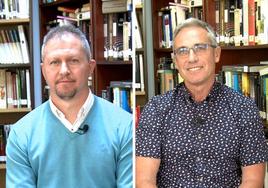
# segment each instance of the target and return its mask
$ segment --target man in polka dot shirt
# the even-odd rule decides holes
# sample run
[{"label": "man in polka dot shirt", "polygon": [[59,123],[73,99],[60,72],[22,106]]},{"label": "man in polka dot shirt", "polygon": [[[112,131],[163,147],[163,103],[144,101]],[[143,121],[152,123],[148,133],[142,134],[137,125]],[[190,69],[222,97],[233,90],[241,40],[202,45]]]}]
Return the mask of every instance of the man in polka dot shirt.
[{"label": "man in polka dot shirt", "polygon": [[232,89],[215,81],[215,65],[220,59],[221,49],[217,44],[214,32],[208,24],[194,18],[190,18],[183,22],[175,31],[173,41],[175,62],[180,74],[184,78],[184,82],[165,94],[153,97],[143,110],[136,133],[136,188],[143,188],[239,188],[263,188],[265,163],[268,159],[268,150],[258,109],[252,99],[245,97]]}]

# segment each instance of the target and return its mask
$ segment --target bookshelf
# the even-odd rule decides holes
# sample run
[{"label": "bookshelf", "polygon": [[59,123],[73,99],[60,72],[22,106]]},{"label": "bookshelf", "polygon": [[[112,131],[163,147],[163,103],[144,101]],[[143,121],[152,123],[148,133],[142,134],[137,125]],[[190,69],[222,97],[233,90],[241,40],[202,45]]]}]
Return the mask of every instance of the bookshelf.
[{"label": "bookshelf", "polygon": [[[268,41],[266,35],[266,40],[259,36],[257,31],[261,33],[261,31],[258,31],[258,27],[256,23],[255,44],[248,45],[247,41],[249,37],[245,40],[244,35],[247,36],[241,28],[244,22],[239,23],[239,28],[235,24],[235,19],[234,17],[237,10],[243,7],[242,1],[214,0],[216,1],[204,0],[202,2],[202,6],[194,6],[194,8],[197,8],[198,18],[203,20],[209,23],[214,29],[218,34],[218,41],[222,49],[221,55],[220,62],[216,64],[216,74],[220,74],[223,66],[228,65],[234,66],[235,65],[259,65],[261,61],[268,61]],[[170,5],[170,2],[175,3],[171,0],[168,1],[164,0],[151,0],[152,12],[153,56],[153,74],[147,74],[155,80],[154,86],[154,90],[155,94],[160,94],[159,89],[160,91],[159,81],[158,83],[159,77],[157,73],[158,66],[162,57],[172,58],[172,47],[163,47],[160,41],[163,40],[163,28],[161,28],[163,21],[163,16],[162,16]],[[234,15],[228,15],[229,23],[220,22],[224,13],[216,14],[216,11],[223,11],[217,6],[221,6],[216,3],[228,2],[224,7],[223,12],[227,5],[234,7],[233,12]],[[218,27],[226,29],[227,27],[229,33],[226,35],[227,31],[221,32]],[[264,123],[267,128],[267,118],[263,117]],[[216,15],[219,15],[219,23],[216,23]],[[263,14],[267,15],[267,11],[264,10]],[[233,5],[231,2],[239,2]],[[221,33],[225,33],[225,36],[221,36]],[[185,17],[189,16],[189,11],[188,12]],[[195,17],[192,11],[191,16]],[[192,10],[190,5],[188,10]],[[262,9],[262,8],[255,10],[258,11]],[[190,2],[198,2],[197,0]],[[221,41],[223,37],[225,41]],[[229,14],[233,11],[228,11]],[[187,2],[182,0],[181,0],[181,2]],[[257,16],[259,13],[255,12]],[[266,8],[268,5],[266,2]],[[260,6],[258,3],[256,6]],[[267,24],[267,21],[263,24]],[[268,28],[265,25],[264,28]],[[225,40],[227,35],[227,39],[229,40]]]},{"label": "bookshelf", "polygon": [[[0,17],[1,47],[0,70],[5,70],[2,72],[4,76],[1,79],[1,83],[5,85],[4,92],[4,97],[1,102],[0,115],[0,127],[2,132],[3,125],[14,123],[33,109],[35,105],[34,102],[34,93],[33,82],[34,78],[33,55],[32,27],[31,12],[31,1],[25,0],[27,1],[18,1],[20,9],[11,2],[14,9],[10,11],[7,5],[3,7],[4,2],[1,2]],[[5,187],[5,183],[6,165],[1,160],[0,165],[0,187]],[[6,142],[5,137],[2,141]],[[2,47],[4,43],[6,47]]]},{"label": "bookshelf", "polygon": [[[104,27],[104,23],[105,25],[104,19],[108,18],[107,24],[109,29],[109,18],[110,14],[119,16],[119,14],[115,13],[103,14],[101,10],[102,10],[102,1],[98,0],[92,0],[92,25],[100,25],[100,27],[92,27],[92,36],[93,52],[93,56],[96,61],[96,66],[94,75],[93,80],[94,91],[96,95],[101,96],[102,94],[102,90],[107,90],[107,88],[110,84],[111,81],[132,81],[132,70],[133,62],[131,57],[129,57],[129,60],[125,61],[118,59],[114,58],[113,60],[109,60],[109,54],[107,60],[104,54],[104,46],[105,40],[104,33],[105,35]],[[132,17],[130,17],[131,12],[124,12],[124,16],[129,18],[124,18],[124,22]],[[109,32],[112,31],[108,29],[107,34],[109,39]],[[118,32],[119,27],[116,31]],[[130,41],[131,46],[132,41]],[[115,23],[118,25],[118,22]],[[132,37],[132,32],[131,35]]]},{"label": "bookshelf", "polygon": [[145,74],[147,71],[147,67],[146,58],[147,54],[146,43],[146,37],[145,28],[146,30],[145,21],[145,16],[144,18],[145,13],[144,2],[142,1],[134,1],[134,3],[135,9],[133,14],[134,14],[133,18],[134,26],[133,26],[135,34],[134,33],[135,57],[135,78],[136,88],[135,92],[136,102],[136,106],[140,106],[143,107],[148,99],[147,74]]},{"label": "bookshelf", "polygon": [[[222,50],[220,62],[216,66],[216,73],[219,73],[223,65],[236,65],[240,64],[249,65],[256,65],[263,61],[268,60],[268,55],[267,51],[268,47],[268,44],[263,44],[259,45],[257,44],[252,46],[246,45],[237,46],[231,45],[221,44]],[[159,43],[159,39],[161,36],[161,29],[159,28],[159,24],[162,20],[159,14],[163,8],[169,6],[169,2],[175,2],[170,0],[171,1],[159,0],[161,1],[151,0],[152,5],[153,39],[154,68],[154,76],[155,80],[157,80],[157,67],[160,62],[160,57],[171,57],[172,48],[164,48],[160,47]],[[216,29],[215,16],[215,4],[217,1],[202,0],[202,19],[207,22],[211,25]],[[157,92],[159,89],[157,83],[155,83],[155,93],[158,94]]]},{"label": "bookshelf", "polygon": [[[104,15],[102,12],[102,1],[98,0],[59,0],[49,3],[43,3],[43,1],[40,1],[40,35],[41,45],[43,37],[47,31],[47,23],[52,20],[54,20],[57,16],[61,14],[58,10],[58,7],[80,8],[83,4],[90,3],[90,23],[88,28],[89,32],[88,34],[91,45],[91,49],[93,57],[96,61],[96,65],[95,70],[91,79],[91,88],[96,95],[101,96],[103,90],[106,90],[109,85],[111,81],[132,80],[132,58],[128,61],[118,60],[107,60],[104,56],[104,40]],[[45,82],[43,78],[42,88],[45,88]],[[45,98],[43,94],[43,100],[46,100],[46,96]]]}]

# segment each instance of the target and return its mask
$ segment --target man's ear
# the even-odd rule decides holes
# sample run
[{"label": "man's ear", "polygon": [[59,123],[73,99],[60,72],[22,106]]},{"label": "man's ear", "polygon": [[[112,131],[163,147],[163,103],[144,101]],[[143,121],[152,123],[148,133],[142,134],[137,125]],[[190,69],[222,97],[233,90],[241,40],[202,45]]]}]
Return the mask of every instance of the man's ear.
[{"label": "man's ear", "polygon": [[214,51],[215,64],[216,62],[217,64],[220,60],[221,51],[221,47],[217,46]]},{"label": "man's ear", "polygon": [[44,71],[45,67],[44,69],[44,63],[43,62],[39,65],[41,65],[41,69],[43,76],[45,79],[46,81],[45,69]]},{"label": "man's ear", "polygon": [[96,65],[96,61],[94,59],[90,59],[92,60],[89,60],[90,74],[92,75],[94,71]]}]

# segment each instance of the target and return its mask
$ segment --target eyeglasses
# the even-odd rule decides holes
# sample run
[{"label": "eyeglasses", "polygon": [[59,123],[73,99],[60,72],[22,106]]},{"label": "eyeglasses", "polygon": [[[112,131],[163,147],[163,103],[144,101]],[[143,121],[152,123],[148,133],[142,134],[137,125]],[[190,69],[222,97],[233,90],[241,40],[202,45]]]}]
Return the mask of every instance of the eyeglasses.
[{"label": "eyeglasses", "polygon": [[174,50],[174,54],[179,57],[182,58],[188,57],[190,53],[191,48],[196,55],[201,55],[205,53],[209,47],[216,48],[216,46],[214,45],[203,43],[197,43],[199,44],[194,44],[193,47],[190,48],[185,46],[180,47]]}]

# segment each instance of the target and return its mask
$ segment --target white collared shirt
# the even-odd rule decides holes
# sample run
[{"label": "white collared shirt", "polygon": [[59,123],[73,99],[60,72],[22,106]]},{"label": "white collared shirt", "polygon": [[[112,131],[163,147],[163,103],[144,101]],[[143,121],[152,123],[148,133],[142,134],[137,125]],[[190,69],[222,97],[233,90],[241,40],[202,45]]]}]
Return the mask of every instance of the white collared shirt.
[{"label": "white collared shirt", "polygon": [[72,132],[76,132],[79,128],[85,119],[92,106],[94,102],[94,97],[91,91],[89,89],[89,94],[85,102],[81,108],[80,109],[77,115],[75,122],[72,124],[66,119],[64,114],[54,105],[50,97],[49,101],[50,107],[53,113],[63,124],[68,130]]}]

